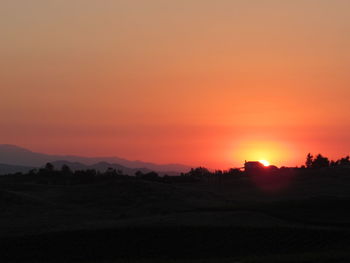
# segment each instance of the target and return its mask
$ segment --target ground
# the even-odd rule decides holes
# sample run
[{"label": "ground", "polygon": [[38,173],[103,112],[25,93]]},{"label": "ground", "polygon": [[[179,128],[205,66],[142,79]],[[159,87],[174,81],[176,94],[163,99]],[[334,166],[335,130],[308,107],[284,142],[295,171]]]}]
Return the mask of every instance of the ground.
[{"label": "ground", "polygon": [[5,176],[0,178],[0,256],[4,262],[188,262],[348,262],[350,258],[350,212],[348,208],[350,199],[350,176],[326,174],[314,176],[307,175],[289,176],[285,179],[239,176],[225,180],[205,179],[190,183],[170,183],[146,181],[133,178],[110,179],[87,183],[71,185],[65,182],[54,181],[54,183],[30,178]]}]

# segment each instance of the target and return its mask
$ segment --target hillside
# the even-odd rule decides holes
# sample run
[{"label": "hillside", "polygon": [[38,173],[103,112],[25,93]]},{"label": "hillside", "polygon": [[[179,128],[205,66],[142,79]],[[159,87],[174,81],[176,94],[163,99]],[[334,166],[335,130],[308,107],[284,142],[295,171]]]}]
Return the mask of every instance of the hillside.
[{"label": "hillside", "polygon": [[20,172],[25,173],[36,167],[24,166],[15,165],[1,164],[0,162],[0,175],[12,173],[15,173]]},{"label": "hillside", "polygon": [[[350,245],[350,213],[347,207],[350,202],[350,179],[349,175],[337,176],[331,174],[318,178],[307,176],[301,176],[290,179],[290,184],[280,191],[268,191],[252,177],[240,176],[224,181],[212,181],[202,180],[190,183],[152,182],[129,177],[121,178],[108,178],[98,181],[73,185],[66,184],[66,180],[43,179],[36,176],[5,176],[0,178],[0,204],[1,209],[0,226],[0,252],[5,261],[14,258],[16,262],[25,262],[29,259],[39,262],[49,262],[54,259],[60,262],[95,261],[128,262],[142,262],[147,259],[158,260],[171,259],[175,262],[186,262],[191,259],[204,260],[203,262],[225,262],[230,259],[242,262],[275,262],[274,258],[284,258],[283,262],[339,262],[350,257],[346,252]],[[22,253],[15,253],[17,247],[21,247]],[[300,261],[301,257],[310,261]],[[288,258],[296,261],[287,261]]]},{"label": "hillside", "polygon": [[40,167],[49,162],[64,161],[70,163],[79,163],[85,167],[103,163],[107,163],[113,166],[120,166],[121,171],[122,170],[132,169],[132,171],[144,169],[171,174],[190,171],[190,167],[179,164],[157,164],[139,161],[131,161],[116,157],[87,157],[68,155],[52,155],[34,152],[14,145],[0,144],[0,163],[15,166],[19,166]]}]

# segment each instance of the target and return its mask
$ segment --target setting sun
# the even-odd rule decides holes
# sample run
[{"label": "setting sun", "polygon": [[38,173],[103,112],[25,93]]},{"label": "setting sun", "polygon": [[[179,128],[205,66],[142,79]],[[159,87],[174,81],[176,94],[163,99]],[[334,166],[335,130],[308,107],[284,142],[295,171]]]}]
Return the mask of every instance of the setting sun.
[{"label": "setting sun", "polygon": [[268,161],[264,160],[259,160],[259,162],[265,166],[269,166],[270,164]]},{"label": "setting sun", "polygon": [[350,201],[350,74],[350,0],[101,0],[0,0],[0,262],[74,262],[78,259],[84,262],[162,262],[169,258],[173,262],[266,262],[350,262],[350,210],[346,208]]}]

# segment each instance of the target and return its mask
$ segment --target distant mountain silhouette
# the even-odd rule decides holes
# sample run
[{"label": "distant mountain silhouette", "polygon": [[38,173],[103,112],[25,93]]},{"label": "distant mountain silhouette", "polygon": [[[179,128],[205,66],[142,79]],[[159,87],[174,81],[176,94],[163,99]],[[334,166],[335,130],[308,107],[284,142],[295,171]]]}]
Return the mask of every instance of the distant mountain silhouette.
[{"label": "distant mountain silhouette", "polygon": [[15,165],[1,164],[0,162],[0,175],[7,174],[15,173],[20,172],[25,173],[30,171],[30,170],[34,169],[34,167],[24,166]]},{"label": "distant mountain silhouette", "polygon": [[[27,149],[13,145],[5,144],[0,144],[0,163],[11,165],[19,166],[40,167],[49,162],[65,161],[77,165],[79,164],[87,166],[93,166],[97,165],[98,167],[107,166],[117,169],[124,170],[122,169],[141,170],[151,170],[164,173],[170,173],[188,172],[191,167],[179,164],[157,164],[139,161],[131,161],[116,157],[87,157],[68,155],[52,155],[33,152]],[[56,163],[58,169],[61,167]],[[122,168],[117,168],[119,166]]]}]

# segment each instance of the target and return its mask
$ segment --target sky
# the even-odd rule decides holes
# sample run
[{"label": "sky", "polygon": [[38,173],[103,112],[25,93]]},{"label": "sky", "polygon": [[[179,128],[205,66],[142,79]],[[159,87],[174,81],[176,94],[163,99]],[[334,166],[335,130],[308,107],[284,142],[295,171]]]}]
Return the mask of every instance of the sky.
[{"label": "sky", "polygon": [[0,143],[15,144],[38,152],[92,156],[116,156],[159,163],[178,163],[222,169],[242,166],[243,161],[265,159],[276,165],[294,166],[303,164],[307,152],[320,153],[334,159],[348,155],[350,151],[350,0],[178,0],[174,1],[154,0],[30,0],[0,0]]}]

